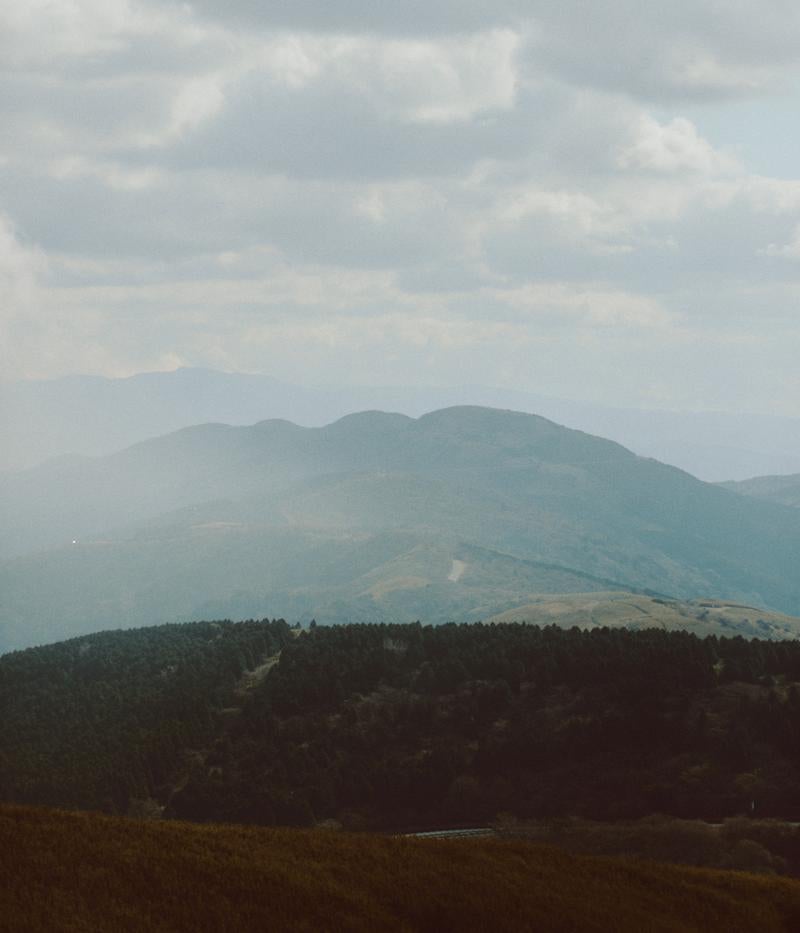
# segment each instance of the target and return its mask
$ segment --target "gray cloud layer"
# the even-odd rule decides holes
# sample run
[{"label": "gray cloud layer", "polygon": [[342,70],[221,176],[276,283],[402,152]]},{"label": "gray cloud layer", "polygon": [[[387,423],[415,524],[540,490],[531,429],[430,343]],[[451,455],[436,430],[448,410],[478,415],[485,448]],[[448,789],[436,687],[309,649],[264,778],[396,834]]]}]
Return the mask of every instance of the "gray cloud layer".
[{"label": "gray cloud layer", "polygon": [[724,140],[704,136],[702,117],[753,99],[785,100],[787,119],[793,114],[800,42],[800,14],[790,2],[689,3],[467,2],[434,4],[195,2],[192,6],[131,0],[32,0],[23,6],[0,0],[0,359],[6,378],[43,377],[74,371],[122,373],[189,362],[319,381],[444,382],[481,381],[613,402],[710,407],[744,406],[800,414],[797,301],[800,248],[800,179],[763,177],[742,156],[749,129],[731,120]]}]

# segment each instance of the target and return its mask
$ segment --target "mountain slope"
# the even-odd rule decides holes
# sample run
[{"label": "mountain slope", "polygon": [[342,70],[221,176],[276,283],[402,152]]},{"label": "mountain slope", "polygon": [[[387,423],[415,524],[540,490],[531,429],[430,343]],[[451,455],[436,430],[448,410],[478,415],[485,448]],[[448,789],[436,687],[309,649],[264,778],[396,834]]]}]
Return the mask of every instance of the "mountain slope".
[{"label": "mountain slope", "polygon": [[317,626],[304,632],[267,622],[209,622],[100,633],[0,657],[0,801],[78,807],[122,813],[150,810],[192,820],[301,826],[332,819],[347,827],[399,831],[455,825],[481,825],[504,812],[523,819],[576,815],[598,819],[638,818],[654,812],[715,821],[742,814],[798,820],[800,770],[795,731],[800,707],[800,642],[698,636],[683,631],[563,628],[513,624]]},{"label": "mountain slope", "polygon": [[738,482],[727,482],[720,485],[733,491],[746,495],[776,503],[800,508],[800,474],[792,474],[790,475],[762,476]]},{"label": "mountain slope", "polygon": [[221,709],[233,705],[244,671],[256,671],[270,658],[277,655],[291,636],[285,621],[207,622],[104,633],[0,657],[0,800],[126,812],[131,800],[168,795],[169,782],[185,768],[187,752],[218,739]]},{"label": "mountain slope", "polygon": [[125,627],[204,618],[253,618],[270,612],[286,618],[335,622],[407,621],[420,618],[430,622],[475,621],[516,605],[539,592],[581,592],[614,588],[619,583],[538,561],[528,561],[433,533],[406,531],[369,532],[267,527],[254,528],[221,522],[124,540],[71,547],[0,564],[0,652],[115,627]]},{"label": "mountain slope", "polygon": [[575,626],[582,628],[623,627],[630,629],[658,628],[670,631],[686,631],[699,635],[736,636],[765,639],[794,639],[800,636],[800,619],[725,601],[704,599],[685,602],[627,592],[594,592],[540,596],[532,603],[507,610],[485,621],[495,624],[516,622],[542,625],[554,624],[564,628]]},{"label": "mountain slope", "polygon": [[446,930],[536,930],[546,933],[620,931],[731,933],[787,933],[800,922],[800,885],[795,881],[569,854],[529,843],[488,840],[442,841],[171,823],[141,823],[96,815],[4,807],[0,811],[0,913],[7,928],[38,933],[72,930],[193,931],[200,929],[250,931],[311,931],[325,929],[356,931]]},{"label": "mountain slope", "polygon": [[[265,422],[245,429],[212,424],[180,431],[99,460],[48,466],[4,477],[0,490],[0,519],[5,532],[2,552],[10,559],[0,566],[0,644],[19,646],[79,631],[189,617],[206,607],[251,606],[247,614],[269,611],[301,618],[328,611],[327,621],[349,615],[399,620],[485,617],[522,603],[535,592],[641,589],[683,598],[718,597],[792,613],[800,611],[800,583],[795,572],[800,551],[800,512],[739,495],[654,461],[642,459],[613,442],[570,430],[536,416],[479,408],[454,408],[414,418],[371,412],[350,416],[324,428],[306,429],[283,422]],[[509,560],[519,562],[514,587],[493,583],[487,561],[508,578]],[[464,556],[470,547],[495,556],[475,560]],[[593,578],[588,587],[577,582],[582,574]],[[453,565],[464,569],[451,579]]]}]

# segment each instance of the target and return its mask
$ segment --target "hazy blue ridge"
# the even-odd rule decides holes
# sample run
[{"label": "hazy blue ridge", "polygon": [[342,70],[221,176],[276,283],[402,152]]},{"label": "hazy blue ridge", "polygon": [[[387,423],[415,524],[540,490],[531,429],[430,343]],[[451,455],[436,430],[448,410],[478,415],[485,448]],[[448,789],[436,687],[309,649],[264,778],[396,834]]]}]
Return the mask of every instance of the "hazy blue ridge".
[{"label": "hazy blue ridge", "polygon": [[0,646],[17,647],[93,630],[195,618],[210,614],[240,617],[269,611],[290,619],[424,621],[485,618],[527,602],[530,594],[616,589],[650,591],[681,598],[718,597],[793,614],[800,613],[800,511],[701,482],[679,469],[637,456],[617,443],[565,428],[539,416],[475,407],[456,407],[413,418],[377,412],[354,414],[322,428],[304,428],[279,420],[247,426],[201,425],[153,439],[107,457],[51,464],[4,477],[0,486],[0,520],[5,531],[0,568]]}]

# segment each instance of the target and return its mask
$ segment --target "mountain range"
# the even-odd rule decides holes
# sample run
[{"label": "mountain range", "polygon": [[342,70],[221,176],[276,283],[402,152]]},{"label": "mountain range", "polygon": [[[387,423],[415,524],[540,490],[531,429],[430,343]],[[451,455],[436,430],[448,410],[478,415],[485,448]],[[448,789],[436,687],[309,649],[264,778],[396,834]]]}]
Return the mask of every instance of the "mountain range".
[{"label": "mountain range", "polygon": [[275,420],[244,427],[210,424],[184,429],[105,457],[55,462],[4,476],[0,485],[0,519],[5,532],[0,551],[0,651],[102,629],[198,618],[284,616],[291,621],[471,621],[527,604],[539,593],[635,591],[676,598],[716,597],[789,614],[800,614],[800,582],[795,574],[800,550],[800,511],[703,482],[678,469],[635,454],[616,443],[563,427],[536,415],[474,407],[456,407],[414,417],[367,411],[315,429]]},{"label": "mountain range", "polygon": [[48,381],[23,381],[0,384],[0,470],[26,469],[50,458],[68,455],[103,456],[143,440],[197,424],[213,422],[243,425],[277,417],[307,426],[323,426],[346,415],[372,409],[397,412],[416,417],[433,410],[467,404],[537,413],[566,426],[613,439],[640,454],[676,465],[708,481],[742,480],[757,475],[800,472],[800,421],[796,419],[743,413],[673,411],[607,407],[596,403],[565,400],[517,390],[474,386],[449,387],[315,387],[287,384],[269,376],[186,368],[170,372],[143,373],[119,380],[93,376],[71,376]]}]

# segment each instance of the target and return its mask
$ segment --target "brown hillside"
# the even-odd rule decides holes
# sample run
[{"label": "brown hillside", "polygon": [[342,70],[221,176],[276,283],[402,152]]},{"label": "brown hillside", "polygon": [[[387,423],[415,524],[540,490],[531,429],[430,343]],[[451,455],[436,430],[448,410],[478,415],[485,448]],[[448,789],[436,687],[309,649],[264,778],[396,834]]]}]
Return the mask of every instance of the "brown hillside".
[{"label": "brown hillside", "polygon": [[701,637],[709,635],[769,639],[795,639],[800,633],[800,618],[724,600],[712,599],[681,600],[655,597],[623,591],[546,594],[536,596],[527,603],[490,617],[486,621],[491,624],[522,622],[541,625],[555,624],[562,628],[624,627],[636,630],[654,627],[670,631],[689,631]]},{"label": "brown hillside", "polygon": [[515,930],[556,931],[704,931],[788,931],[800,928],[800,884],[793,881],[573,855],[524,842],[479,839],[427,840],[302,831],[138,822],[89,814],[6,807],[0,809],[0,929],[11,931],[237,931]]}]

